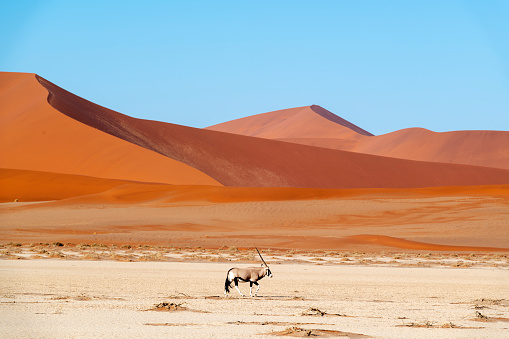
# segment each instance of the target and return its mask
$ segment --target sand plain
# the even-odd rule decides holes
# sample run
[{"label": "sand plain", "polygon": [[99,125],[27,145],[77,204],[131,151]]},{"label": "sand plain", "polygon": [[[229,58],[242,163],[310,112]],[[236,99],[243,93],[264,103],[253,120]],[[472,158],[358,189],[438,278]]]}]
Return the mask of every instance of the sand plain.
[{"label": "sand plain", "polygon": [[65,243],[142,244],[166,246],[183,246],[217,248],[222,246],[244,248],[264,248],[357,251],[385,251],[399,249],[429,251],[472,251],[509,252],[509,199],[507,186],[459,187],[397,190],[330,190],[283,188],[242,188],[203,186],[183,187],[168,185],[137,184],[118,185],[103,192],[47,202],[12,202],[0,204],[0,237],[4,242],[34,243],[59,241]]},{"label": "sand plain", "polygon": [[[247,262],[126,262],[49,259],[45,260],[0,260],[0,314],[2,336],[13,338],[54,338],[58,337],[87,338],[165,337],[194,338],[226,337],[231,338],[276,338],[277,334],[367,338],[507,338],[509,331],[509,272],[507,268],[493,267],[452,268],[436,267],[376,267],[368,265],[353,265],[347,266],[304,263],[271,263],[269,252],[263,252],[271,265],[274,277],[262,279],[258,298],[240,297],[234,289],[227,299],[222,295],[226,271],[233,266],[249,266]],[[170,311],[156,311],[155,305],[164,302],[173,303],[186,309]],[[246,294],[249,287],[245,284],[239,286]]]}]

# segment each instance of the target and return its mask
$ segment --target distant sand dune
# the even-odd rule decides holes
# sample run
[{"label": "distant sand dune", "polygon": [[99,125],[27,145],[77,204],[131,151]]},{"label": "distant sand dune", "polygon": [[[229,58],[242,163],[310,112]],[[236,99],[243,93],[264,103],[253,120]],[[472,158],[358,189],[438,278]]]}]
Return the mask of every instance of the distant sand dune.
[{"label": "distant sand dune", "polygon": [[321,138],[348,139],[355,138],[360,135],[372,136],[372,134],[349,122],[339,117],[317,105],[308,106],[286,109],[246,117],[211,126],[205,129],[270,139],[276,139],[293,138],[297,136],[301,138],[311,138],[319,136]]},{"label": "distant sand dune", "polygon": [[[128,184],[134,184],[135,182],[74,175],[36,171],[5,169],[0,169],[0,202],[11,202],[15,200],[22,202],[44,201],[59,200],[79,196],[101,193],[116,187]],[[151,184],[144,184],[145,187]]]},{"label": "distant sand dune", "polygon": [[[53,107],[75,120],[121,139],[166,156],[197,169],[226,186],[273,187],[355,188],[368,187],[420,187],[458,185],[509,184],[509,170],[504,170],[447,164],[417,162],[320,148],[193,128],[172,124],[132,118],[97,105],[66,91],[44,79],[38,77],[39,82],[50,91],[49,102]],[[314,114],[326,121],[321,115]]]},{"label": "distant sand dune", "polygon": [[440,245],[421,242],[411,241],[399,238],[380,235],[374,235],[365,234],[361,235],[358,235],[347,237],[347,242],[373,245],[413,250],[438,251],[485,251],[489,252],[494,251],[509,252],[509,248],[483,247],[463,246]]},{"label": "distant sand dune", "polygon": [[317,105],[301,107],[265,113],[234,120],[208,127],[207,129],[252,136],[326,148],[397,158],[424,161],[462,164],[509,169],[509,131],[457,131],[438,133],[421,128],[409,128],[378,136],[373,135],[352,124]]},{"label": "distant sand dune", "polygon": [[47,103],[48,92],[36,79],[34,74],[0,72],[0,167],[90,176],[104,178],[177,184],[197,184],[220,185],[217,181],[192,167],[85,125],[60,113]]},{"label": "distant sand dune", "polygon": [[62,174],[37,171],[6,169],[0,168],[0,202],[9,202],[15,199],[22,201],[36,201],[67,200],[71,197],[73,201],[96,203],[119,203],[124,204],[157,201],[157,202],[202,201],[217,203],[225,203],[267,201],[288,201],[345,198],[355,197],[364,199],[369,198],[390,197],[395,198],[441,196],[458,196],[462,195],[473,196],[509,197],[509,185],[473,186],[460,186],[398,189],[372,188],[346,189],[330,189],[278,187],[232,187],[197,185],[173,185],[105,179],[85,176]]}]

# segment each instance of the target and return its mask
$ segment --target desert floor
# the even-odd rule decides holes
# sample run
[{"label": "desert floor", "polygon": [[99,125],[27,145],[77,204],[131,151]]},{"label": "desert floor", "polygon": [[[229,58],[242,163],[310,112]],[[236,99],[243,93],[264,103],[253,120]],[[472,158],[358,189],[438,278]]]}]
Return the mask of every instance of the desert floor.
[{"label": "desert floor", "polygon": [[27,244],[44,242],[116,244],[202,247],[207,248],[230,247],[247,248],[312,249],[351,251],[421,250],[428,251],[483,251],[494,252],[509,251],[509,188],[501,186],[387,190],[334,190],[201,187],[196,188],[153,185],[141,188],[127,186],[98,194],[47,202],[9,202],[0,204],[0,238],[3,243],[13,242]]},{"label": "desert floor", "polygon": [[[259,297],[240,297],[234,288],[227,299],[222,295],[227,270],[233,266],[244,267],[254,264],[255,255],[234,249],[213,251],[197,249],[115,248],[81,246],[68,248],[57,245],[35,246],[3,245],[0,266],[0,331],[3,338],[116,338],[139,337],[208,338],[215,337],[238,338],[273,338],[277,335],[392,338],[509,338],[509,261],[506,254],[469,255],[413,254],[400,253],[372,255],[353,253],[262,252],[271,267],[274,277],[261,279]],[[240,289],[248,295],[249,285],[241,284]],[[156,262],[146,260],[163,257],[165,261]],[[161,307],[160,303],[168,303],[170,307]],[[122,258],[134,261],[112,261]]]},{"label": "desert floor", "polygon": [[[100,193],[46,202],[5,202],[0,205],[0,336],[9,338],[172,337],[178,338],[245,337],[263,338],[277,335],[394,338],[509,338],[509,190],[504,186],[387,190],[350,190],[258,189],[148,185],[141,187],[131,184]],[[259,296],[241,298],[234,288],[228,299],[222,295],[227,270],[234,266],[260,265],[254,247],[258,247],[271,268],[275,277],[262,279]],[[244,284],[241,288],[246,294],[250,287]],[[166,302],[169,307],[155,307]]]}]

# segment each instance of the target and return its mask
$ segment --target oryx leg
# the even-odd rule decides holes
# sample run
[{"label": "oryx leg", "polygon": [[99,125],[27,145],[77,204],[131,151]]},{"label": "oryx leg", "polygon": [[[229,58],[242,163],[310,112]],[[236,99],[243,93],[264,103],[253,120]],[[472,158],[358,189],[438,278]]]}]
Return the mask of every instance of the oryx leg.
[{"label": "oryx leg", "polygon": [[234,283],[235,281],[235,287],[241,296],[244,297],[244,294],[239,290],[238,285],[238,278],[235,278]]},{"label": "oryx leg", "polygon": [[250,296],[253,297],[252,290],[253,283],[254,284],[258,286],[256,291],[254,295],[255,296],[256,296],[258,291],[260,287],[258,283],[253,281],[250,281]]}]

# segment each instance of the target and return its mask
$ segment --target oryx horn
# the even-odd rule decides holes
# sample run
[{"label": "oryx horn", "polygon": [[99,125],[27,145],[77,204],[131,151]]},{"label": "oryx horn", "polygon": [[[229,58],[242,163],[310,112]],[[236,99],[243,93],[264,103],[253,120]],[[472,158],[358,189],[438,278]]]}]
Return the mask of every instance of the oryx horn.
[{"label": "oryx horn", "polygon": [[268,266],[261,255],[258,249],[256,248],[255,248],[257,251],[263,263],[268,267]]}]

